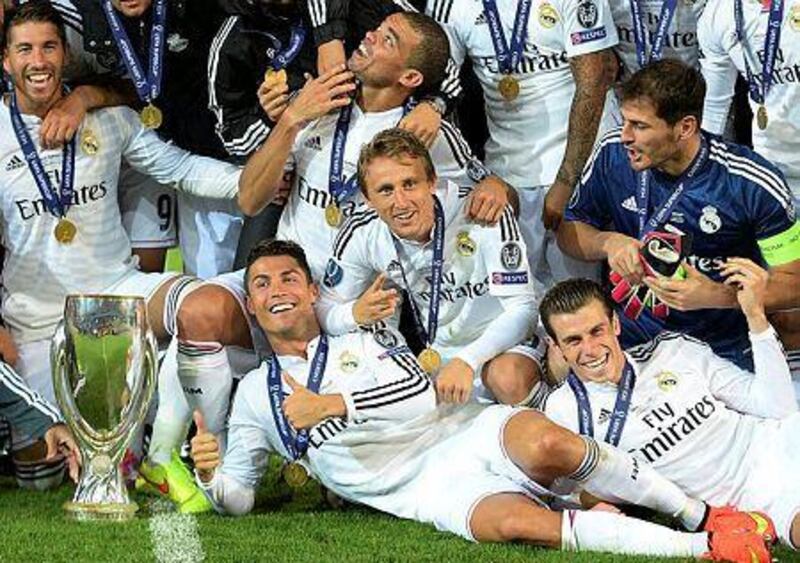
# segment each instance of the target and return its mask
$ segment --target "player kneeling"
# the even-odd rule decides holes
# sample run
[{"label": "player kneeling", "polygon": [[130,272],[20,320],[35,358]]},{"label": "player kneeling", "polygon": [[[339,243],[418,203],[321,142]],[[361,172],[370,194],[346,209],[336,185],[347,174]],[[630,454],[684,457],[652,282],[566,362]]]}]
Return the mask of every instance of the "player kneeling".
[{"label": "player kneeling", "polygon": [[385,330],[379,335],[361,332],[331,337],[320,330],[313,308],[319,294],[302,251],[294,242],[270,241],[253,248],[246,271],[247,305],[267,335],[276,356],[243,378],[233,403],[224,462],[216,438],[206,431],[201,415],[196,414],[198,433],[191,443],[199,484],[219,512],[238,515],[252,511],[256,488],[267,467],[270,452],[286,458],[294,475],[311,476],[343,498],[401,517],[431,524],[473,541],[521,541],[570,550],[595,550],[648,555],[705,556],[740,561],[769,561],[769,553],[760,535],[742,530],[684,533],[605,511],[552,512],[543,501],[552,494],[548,488],[558,478],[574,479],[590,494],[612,501],[636,503],[678,518],[688,529],[698,530],[706,519],[708,506],[687,496],[647,466],[615,448],[558,427],[537,411],[501,405],[437,405],[431,382],[395,332]]}]

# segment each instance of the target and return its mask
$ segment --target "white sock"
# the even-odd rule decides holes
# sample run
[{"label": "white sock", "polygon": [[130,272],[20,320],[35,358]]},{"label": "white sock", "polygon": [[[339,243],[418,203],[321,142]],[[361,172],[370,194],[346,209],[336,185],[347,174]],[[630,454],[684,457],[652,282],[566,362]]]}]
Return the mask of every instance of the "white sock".
[{"label": "white sock", "polygon": [[186,436],[191,419],[192,411],[185,397],[178,378],[177,347],[177,339],[173,338],[167,350],[159,370],[158,389],[158,406],[153,424],[153,430],[149,448],[148,457],[154,463],[165,464],[170,462],[172,450],[179,450]]},{"label": "white sock", "polygon": [[561,537],[562,549],[566,551],[597,551],[636,555],[685,557],[698,557],[709,551],[707,533],[690,533],[676,531],[663,526],[613,513],[600,511],[582,511],[568,510],[562,513],[562,533]]},{"label": "white sock", "polygon": [[203,414],[208,431],[220,437],[224,431],[229,408],[233,374],[226,350],[219,342],[197,342],[180,340],[178,344],[178,373],[183,392],[192,411],[196,409]]},{"label": "white sock", "polygon": [[800,403],[800,348],[799,349],[786,351],[786,356],[795,390],[795,396],[799,405]]},{"label": "white sock", "polygon": [[694,530],[698,528],[704,517],[706,508],[705,504],[689,497],[674,484],[664,478],[648,465],[640,462],[630,455],[606,443],[599,443],[591,438],[582,436],[587,446],[586,456],[579,467],[569,478],[581,483],[588,493],[604,500],[639,505],[680,519],[687,529]]}]

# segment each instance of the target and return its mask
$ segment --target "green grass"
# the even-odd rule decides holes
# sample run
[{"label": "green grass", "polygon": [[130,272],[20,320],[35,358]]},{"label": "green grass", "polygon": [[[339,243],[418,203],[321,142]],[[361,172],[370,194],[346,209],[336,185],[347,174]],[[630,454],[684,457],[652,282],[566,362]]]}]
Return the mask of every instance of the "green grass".
[{"label": "green grass", "polygon": [[[245,517],[233,518],[210,514],[197,517],[200,538],[207,561],[235,562],[258,561],[336,561],[371,562],[431,561],[576,562],[582,563],[643,562],[650,559],[596,554],[567,554],[519,545],[476,545],[421,524],[400,520],[362,508],[332,510],[323,504],[317,486],[311,483],[298,493],[294,493],[283,484],[279,484],[274,470],[267,477],[258,495],[254,514]],[[148,506],[158,505],[148,497],[137,494],[131,495],[142,507],[139,517],[127,523],[73,522],[65,519],[60,505],[71,497],[72,487],[64,486],[55,492],[33,493],[18,490],[10,479],[0,479],[0,529],[4,538],[0,542],[0,562],[131,562],[154,561],[150,535]],[[787,550],[780,549],[775,553],[780,561],[796,561],[800,559]]]}]

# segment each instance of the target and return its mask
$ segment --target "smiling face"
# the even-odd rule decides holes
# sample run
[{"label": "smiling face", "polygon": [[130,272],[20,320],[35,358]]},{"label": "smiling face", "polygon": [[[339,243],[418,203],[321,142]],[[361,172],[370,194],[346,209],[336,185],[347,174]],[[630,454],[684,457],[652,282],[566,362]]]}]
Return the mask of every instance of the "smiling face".
[{"label": "smiling face", "polygon": [[152,0],[112,0],[112,4],[120,13],[129,18],[136,18],[140,17],[148,10],[152,3]]},{"label": "smiling face", "polygon": [[550,326],[556,338],[556,343],[570,367],[581,380],[597,382],[619,382],[625,362],[625,358],[617,337],[620,332],[620,325],[616,314],[610,317],[603,303],[595,298],[573,313],[553,314],[549,319]]},{"label": "smiling face", "polygon": [[435,192],[436,178],[428,175],[422,158],[402,155],[398,157],[378,156],[370,162],[364,176],[365,192],[369,205],[375,209],[379,216],[396,236],[402,239],[424,242],[428,242],[434,223],[434,201],[433,196]]},{"label": "smiling face", "polygon": [[65,47],[54,23],[30,21],[14,25],[8,32],[8,41],[3,61],[4,68],[13,81],[19,107],[22,112],[35,114],[42,117],[55,101],[61,97],[61,84],[63,68],[66,60]]},{"label": "smiling face", "polygon": [[247,305],[248,311],[255,316],[269,338],[293,339],[304,336],[310,327],[316,326],[317,322],[313,307],[318,297],[318,287],[310,281],[300,264],[290,255],[278,255],[259,258],[249,266],[247,280],[248,294]]},{"label": "smiling face", "polygon": [[406,86],[415,87],[422,77],[419,71],[408,68],[407,63],[412,52],[423,39],[409,24],[400,12],[386,18],[376,30],[368,32],[357,49],[353,52],[348,61],[347,66],[361,82],[368,86],[379,87],[387,87],[399,82],[407,83]]}]

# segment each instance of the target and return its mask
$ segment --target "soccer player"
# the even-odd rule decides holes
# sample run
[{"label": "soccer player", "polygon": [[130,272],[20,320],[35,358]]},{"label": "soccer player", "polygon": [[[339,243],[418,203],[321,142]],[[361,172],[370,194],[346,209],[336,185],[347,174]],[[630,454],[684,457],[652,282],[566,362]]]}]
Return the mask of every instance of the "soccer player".
[{"label": "soccer player", "polygon": [[[319,329],[313,307],[319,293],[302,250],[294,243],[274,240],[253,248],[247,269],[248,306],[268,336],[276,356],[244,378],[235,397],[229,431],[229,444],[222,463],[218,442],[197,412],[198,434],[191,443],[199,483],[220,512],[239,515],[252,511],[256,486],[266,469],[270,452],[287,458],[298,485],[311,474],[339,496],[401,517],[428,523],[472,541],[523,541],[569,550],[597,550],[656,555],[698,556],[705,553],[742,561],[752,553],[761,561],[770,560],[761,538],[752,531],[722,532],[708,533],[683,533],[604,511],[552,513],[545,505],[550,483],[561,476],[571,478],[599,497],[632,501],[680,518],[690,529],[698,529],[708,508],[685,495],[650,468],[613,447],[559,428],[537,411],[501,405],[436,406],[432,385],[398,335],[389,329],[331,337]],[[711,510],[706,524],[718,529],[725,524],[741,527],[751,520],[748,515]]]},{"label": "soccer player", "polygon": [[[365,205],[354,180],[359,148],[381,130],[395,127],[405,114],[410,96],[422,96],[438,87],[445,73],[450,50],[443,29],[430,18],[419,13],[403,12],[389,15],[376,31],[370,31],[348,61],[348,69],[336,68],[307,83],[280,116],[268,139],[256,154],[265,156],[264,167],[249,170],[264,186],[240,191],[240,201],[245,212],[253,215],[271,201],[287,163],[295,165],[295,175],[288,201],[280,220],[278,235],[304,245],[315,281],[321,280],[342,220]],[[220,277],[190,294],[178,311],[179,374],[188,399],[203,412],[212,432],[222,432],[233,376],[226,348],[234,346],[265,353],[266,343],[259,327],[244,309],[243,271]],[[444,120],[430,151],[440,177],[450,179],[466,189],[477,182],[469,198],[468,209],[471,216],[482,222],[497,222],[514,191],[475,160],[457,129]],[[353,100],[348,95],[355,91],[354,76],[361,84]]]},{"label": "soccer player", "polygon": [[791,477],[800,469],[800,416],[793,395],[789,371],[778,337],[767,321],[763,303],[769,274],[750,260],[731,257],[721,270],[727,286],[738,287],[736,297],[747,320],[755,364],[755,374],[749,373],[714,355],[708,346],[688,336],[664,332],[652,342],[623,352],[618,340],[619,322],[609,301],[597,284],[587,280],[569,280],[553,288],[541,303],[542,322],[554,344],[562,352],[571,370],[566,383],[547,399],[547,417],[578,433],[603,438],[647,463],[690,495],[713,504],[732,504],[742,509],[766,512],[776,524],[777,534],[788,546],[800,547],[800,492]]},{"label": "soccer player", "polygon": [[[704,55],[701,64],[708,86],[703,115],[703,128],[717,135],[724,130],[733,94],[737,72],[745,78],[749,87],[750,106],[753,111],[753,148],[781,170],[793,195],[796,209],[800,203],[800,85],[800,5],[796,2],[743,2],[739,0],[721,1],[714,0],[709,2],[698,28],[698,36]],[[800,311],[774,313],[771,318],[786,347],[798,397],[800,401]]]},{"label": "soccer player", "polygon": [[[470,397],[509,404],[526,404],[533,399],[539,378],[538,351],[523,343],[536,323],[536,300],[527,260],[526,249],[513,211],[509,205],[496,225],[480,225],[469,220],[466,211],[469,195],[447,180],[438,184],[433,162],[424,145],[413,135],[398,128],[381,132],[362,148],[358,164],[358,184],[371,209],[353,214],[338,235],[323,280],[318,312],[322,327],[330,334],[341,334],[390,319],[396,314],[398,289],[406,289],[418,332],[427,346],[419,356],[422,367],[435,378],[440,401],[465,403]],[[381,287],[386,280],[394,289]]]},{"label": "soccer player", "polygon": [[596,275],[597,267],[564,256],[557,248],[552,232],[558,227],[566,204],[595,142],[609,88],[615,78],[616,64],[611,48],[618,42],[607,0],[523,0],[488,0],[481,2],[466,0],[434,0],[428,4],[427,12],[444,25],[450,40],[452,55],[459,65],[468,56],[483,89],[490,136],[485,148],[487,166],[517,188],[520,200],[520,224],[533,274],[545,286],[574,275]]},{"label": "soccer player", "polygon": [[[768,312],[800,304],[800,236],[791,193],[776,167],[752,151],[700,130],[705,85],[700,72],[677,61],[660,60],[635,73],[620,89],[624,126],[602,138],[585,170],[580,184],[569,206],[558,240],[564,250],[577,258],[589,260],[607,259],[612,270],[630,284],[645,283],[659,303],[651,297],[638,304],[623,300],[629,315],[622,316],[624,346],[650,341],[662,330],[682,331],[708,343],[717,354],[746,369],[752,369],[746,321],[738,307],[735,290],[721,281],[720,270],[727,258],[738,255],[769,267],[770,275],[765,301]],[[683,237],[685,277],[644,275],[641,241],[648,237]]]}]

